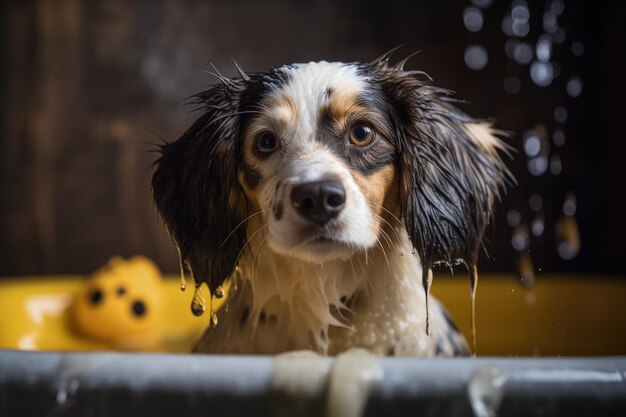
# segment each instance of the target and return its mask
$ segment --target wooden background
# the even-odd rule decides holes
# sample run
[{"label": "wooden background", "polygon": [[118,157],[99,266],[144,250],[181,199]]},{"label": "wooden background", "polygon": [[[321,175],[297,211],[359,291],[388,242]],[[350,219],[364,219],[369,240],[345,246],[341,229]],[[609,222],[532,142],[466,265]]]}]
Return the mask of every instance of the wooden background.
[{"label": "wooden background", "polygon": [[[44,0],[4,2],[0,8],[1,28],[0,107],[0,274],[85,273],[97,268],[113,255],[143,254],[152,257],[166,270],[176,270],[175,250],[167,239],[149,195],[151,152],[160,137],[173,141],[193,120],[182,100],[215,81],[204,71],[213,63],[224,73],[233,75],[232,56],[250,71],[292,62],[319,60],[367,61],[396,45],[407,43],[401,53],[423,50],[410,66],[432,73],[438,84],[452,89],[473,103],[467,110],[476,116],[495,116],[500,127],[518,132],[542,120],[552,120],[551,111],[563,94],[562,82],[548,89],[527,88],[514,98],[501,89],[506,67],[500,21],[510,2],[500,1],[485,11],[486,23],[482,33],[472,35],[463,28],[462,11],[469,1],[418,2],[408,1],[211,1],[119,1]],[[523,153],[511,164],[521,186],[511,191],[500,209],[489,260],[482,269],[513,270],[510,230],[503,219],[507,208],[525,206],[530,191],[543,193],[549,224],[556,217],[565,192],[574,189],[579,195],[583,249],[578,259],[567,264],[554,255],[552,240],[535,242],[539,266],[547,270],[571,269],[616,272],[622,267],[616,262],[621,249],[597,248],[616,234],[626,235],[623,175],[620,152],[624,155],[623,127],[605,114],[618,116],[622,97],[615,89],[623,85],[623,59],[611,55],[616,30],[623,32],[623,8],[567,7],[568,39],[586,39],[587,55],[578,70],[586,74],[584,89],[596,92],[571,105],[568,144],[564,154],[564,172],[560,178],[530,178],[525,172]],[[463,65],[463,51],[468,42],[482,42],[492,51],[486,71],[472,72]],[[596,132],[600,120],[604,120],[602,137],[589,138],[584,132]],[[597,94],[603,94],[604,106],[597,109]],[[519,134],[510,143],[520,149]]]}]

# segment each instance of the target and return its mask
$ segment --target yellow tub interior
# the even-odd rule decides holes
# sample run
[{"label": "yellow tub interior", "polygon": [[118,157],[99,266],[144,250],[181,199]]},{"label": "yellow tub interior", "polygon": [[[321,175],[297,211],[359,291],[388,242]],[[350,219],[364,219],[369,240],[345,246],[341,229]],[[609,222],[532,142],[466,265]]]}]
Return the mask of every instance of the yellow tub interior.
[{"label": "yellow tub interior", "polygon": [[[529,356],[566,355],[626,355],[626,280],[616,277],[584,275],[539,276],[534,286],[529,289],[520,286],[512,275],[481,274],[477,300],[477,355]],[[113,350],[117,346],[79,336],[73,331],[69,318],[72,297],[84,283],[84,277],[74,276],[15,277],[0,279],[0,348],[48,350]],[[148,350],[170,352],[188,352],[208,326],[210,318],[208,313],[196,318],[189,310],[194,291],[181,292],[179,280],[170,275],[164,282],[166,310],[161,326],[162,333],[161,342]],[[466,274],[459,274],[454,277],[435,277],[432,292],[449,309],[463,333],[469,338],[470,318],[469,283]],[[223,300],[215,300],[215,308],[219,308]]]}]

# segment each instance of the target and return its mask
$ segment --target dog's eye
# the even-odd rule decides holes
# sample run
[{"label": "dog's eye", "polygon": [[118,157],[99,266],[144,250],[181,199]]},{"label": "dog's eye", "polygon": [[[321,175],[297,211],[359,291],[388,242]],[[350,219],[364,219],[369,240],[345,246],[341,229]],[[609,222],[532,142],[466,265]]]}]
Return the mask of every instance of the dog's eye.
[{"label": "dog's eye", "polygon": [[350,142],[355,145],[361,147],[367,146],[372,143],[375,135],[373,129],[366,125],[362,124],[357,124],[352,127],[350,131],[349,138]]},{"label": "dog's eye", "polygon": [[256,145],[258,150],[263,153],[270,153],[274,151],[278,148],[278,140],[274,134],[270,132],[266,132],[259,135],[256,140]]}]

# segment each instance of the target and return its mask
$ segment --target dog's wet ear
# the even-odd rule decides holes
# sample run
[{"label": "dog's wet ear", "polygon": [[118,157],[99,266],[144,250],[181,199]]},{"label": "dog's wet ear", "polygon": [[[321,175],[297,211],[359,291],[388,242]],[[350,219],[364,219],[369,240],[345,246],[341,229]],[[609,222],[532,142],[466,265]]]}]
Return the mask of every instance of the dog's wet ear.
[{"label": "dog's wet ear", "polygon": [[429,77],[420,71],[403,71],[404,61],[397,65],[389,64],[390,55],[386,54],[366,66],[369,73],[382,87],[394,109],[398,134],[400,202],[404,222],[411,241],[419,253],[425,269],[438,262],[455,264],[461,261],[471,265],[475,264],[487,224],[491,218],[494,205],[504,187],[512,178],[501,157],[507,153],[507,147],[497,136],[503,134],[492,129],[489,123],[471,118],[452,105],[449,91],[433,86]]},{"label": "dog's wet ear", "polygon": [[179,248],[181,259],[191,271],[197,286],[206,281],[212,293],[233,272],[238,257],[245,243],[245,227],[237,227],[244,217],[247,202],[237,178],[238,147],[240,123],[239,109],[241,95],[245,87],[245,80],[232,80],[224,78],[220,84],[196,96],[204,113],[177,141],[161,146],[161,157],[156,161],[152,182],[153,196],[158,210],[172,239]]}]

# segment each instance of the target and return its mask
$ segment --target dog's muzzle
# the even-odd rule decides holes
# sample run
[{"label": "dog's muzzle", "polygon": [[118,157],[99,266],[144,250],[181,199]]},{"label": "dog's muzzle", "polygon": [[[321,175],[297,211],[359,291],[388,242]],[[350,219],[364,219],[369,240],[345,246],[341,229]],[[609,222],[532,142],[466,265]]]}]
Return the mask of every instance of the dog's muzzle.
[{"label": "dog's muzzle", "polygon": [[342,184],[337,181],[326,180],[306,183],[294,186],[291,193],[291,204],[299,215],[307,221],[323,226],[332,219],[337,217],[344,208],[346,200],[346,192]]}]

